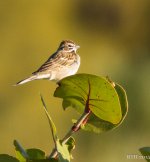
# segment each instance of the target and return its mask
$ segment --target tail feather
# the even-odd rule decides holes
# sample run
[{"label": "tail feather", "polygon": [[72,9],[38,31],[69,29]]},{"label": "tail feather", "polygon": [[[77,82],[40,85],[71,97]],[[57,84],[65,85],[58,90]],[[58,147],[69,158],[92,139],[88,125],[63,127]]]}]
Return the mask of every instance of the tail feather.
[{"label": "tail feather", "polygon": [[16,83],[15,86],[23,84],[31,81],[36,79],[37,78],[36,75],[32,75],[34,76],[31,76],[27,78]]}]

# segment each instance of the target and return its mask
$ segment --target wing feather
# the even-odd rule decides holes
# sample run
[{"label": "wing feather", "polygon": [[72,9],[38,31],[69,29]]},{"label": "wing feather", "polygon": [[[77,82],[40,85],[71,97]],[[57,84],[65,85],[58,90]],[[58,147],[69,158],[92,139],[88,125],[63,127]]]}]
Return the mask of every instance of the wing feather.
[{"label": "wing feather", "polygon": [[59,53],[57,52],[52,55],[37,71],[33,72],[33,74],[36,74],[41,72],[45,73],[44,72],[48,73],[47,72],[58,70],[67,66],[71,66],[74,62],[76,62],[77,57],[75,53],[64,53],[59,51]]}]

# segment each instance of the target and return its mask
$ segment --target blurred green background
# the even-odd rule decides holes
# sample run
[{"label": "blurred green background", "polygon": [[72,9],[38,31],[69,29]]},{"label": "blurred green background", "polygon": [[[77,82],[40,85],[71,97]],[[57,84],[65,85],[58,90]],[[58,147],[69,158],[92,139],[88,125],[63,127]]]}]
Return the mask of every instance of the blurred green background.
[{"label": "blurred green background", "polygon": [[[65,133],[71,126],[71,119],[77,117],[77,113],[69,109],[65,112],[61,108],[61,100],[53,97],[53,93],[56,87],[56,83],[44,80],[42,81],[34,81],[24,85],[16,87],[11,86],[16,82],[28,76],[42,64],[57,48],[61,40],[66,39],[71,39],[82,47],[77,51],[81,57],[81,62],[80,73],[89,73],[104,76],[109,75],[114,81],[123,85],[127,92],[129,101],[129,112],[127,117],[120,127],[112,131],[105,133],[99,135],[81,131],[75,135],[76,141],[76,148],[73,153],[74,157],[74,162],[98,162],[102,161],[107,162],[117,162],[115,161],[128,162],[127,154],[139,154],[138,149],[144,146],[150,146],[150,129],[149,125],[150,121],[150,52],[150,0],[112,0],[75,0],[73,1],[67,0],[0,0],[0,69],[1,73],[0,80],[0,153],[7,153],[14,155],[14,149],[12,143],[14,139],[18,139],[25,148],[38,147],[49,153],[53,147],[53,144],[47,120],[43,111],[39,95],[40,91],[45,98],[50,113],[57,127],[59,137],[62,138]],[[134,161],[144,161],[136,159]]]}]

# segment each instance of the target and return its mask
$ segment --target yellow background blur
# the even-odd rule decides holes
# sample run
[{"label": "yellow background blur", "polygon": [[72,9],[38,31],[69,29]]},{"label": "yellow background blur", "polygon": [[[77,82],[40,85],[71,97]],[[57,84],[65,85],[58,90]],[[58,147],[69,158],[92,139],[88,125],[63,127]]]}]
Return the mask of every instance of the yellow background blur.
[{"label": "yellow background blur", "polygon": [[[16,82],[28,76],[42,64],[57,48],[61,40],[66,39],[71,39],[82,47],[77,51],[81,57],[81,62],[80,73],[89,73],[104,76],[108,75],[115,81],[123,85],[127,92],[129,101],[129,112],[127,117],[120,127],[112,131],[98,135],[91,133],[81,131],[75,135],[76,143],[76,148],[73,153],[74,157],[74,162],[98,162],[102,161],[107,162],[128,162],[127,154],[139,154],[138,149],[144,146],[150,146],[150,129],[149,125],[150,121],[150,34],[150,1],[148,0],[91,0],[29,0],[0,0],[0,97],[0,153],[6,153],[14,155],[14,149],[12,143],[14,139],[18,139],[25,148],[38,147],[46,151],[47,155],[52,150],[53,144],[47,120],[43,111],[39,96],[40,91],[44,96],[50,113],[57,127],[59,137],[62,138],[65,133],[71,126],[71,119],[77,117],[77,113],[72,110],[63,111],[61,105],[61,100],[53,97],[53,93],[56,87],[56,83],[44,80],[42,81],[34,81],[24,85],[16,87],[11,86]],[[144,160],[133,160],[139,162]]]}]

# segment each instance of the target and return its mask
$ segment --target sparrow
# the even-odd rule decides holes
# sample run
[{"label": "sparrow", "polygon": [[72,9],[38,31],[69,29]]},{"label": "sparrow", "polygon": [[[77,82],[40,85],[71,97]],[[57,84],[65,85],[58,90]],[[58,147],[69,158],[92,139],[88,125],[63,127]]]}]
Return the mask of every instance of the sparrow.
[{"label": "sparrow", "polygon": [[51,55],[48,59],[39,69],[32,73],[32,75],[27,78],[16,83],[16,85],[20,85],[34,80],[45,79],[58,81],[68,76],[73,75],[78,71],[80,64],[80,56],[76,53],[77,49],[81,46],[76,45],[73,41],[69,40],[63,40],[60,44],[58,48],[55,53]]}]

